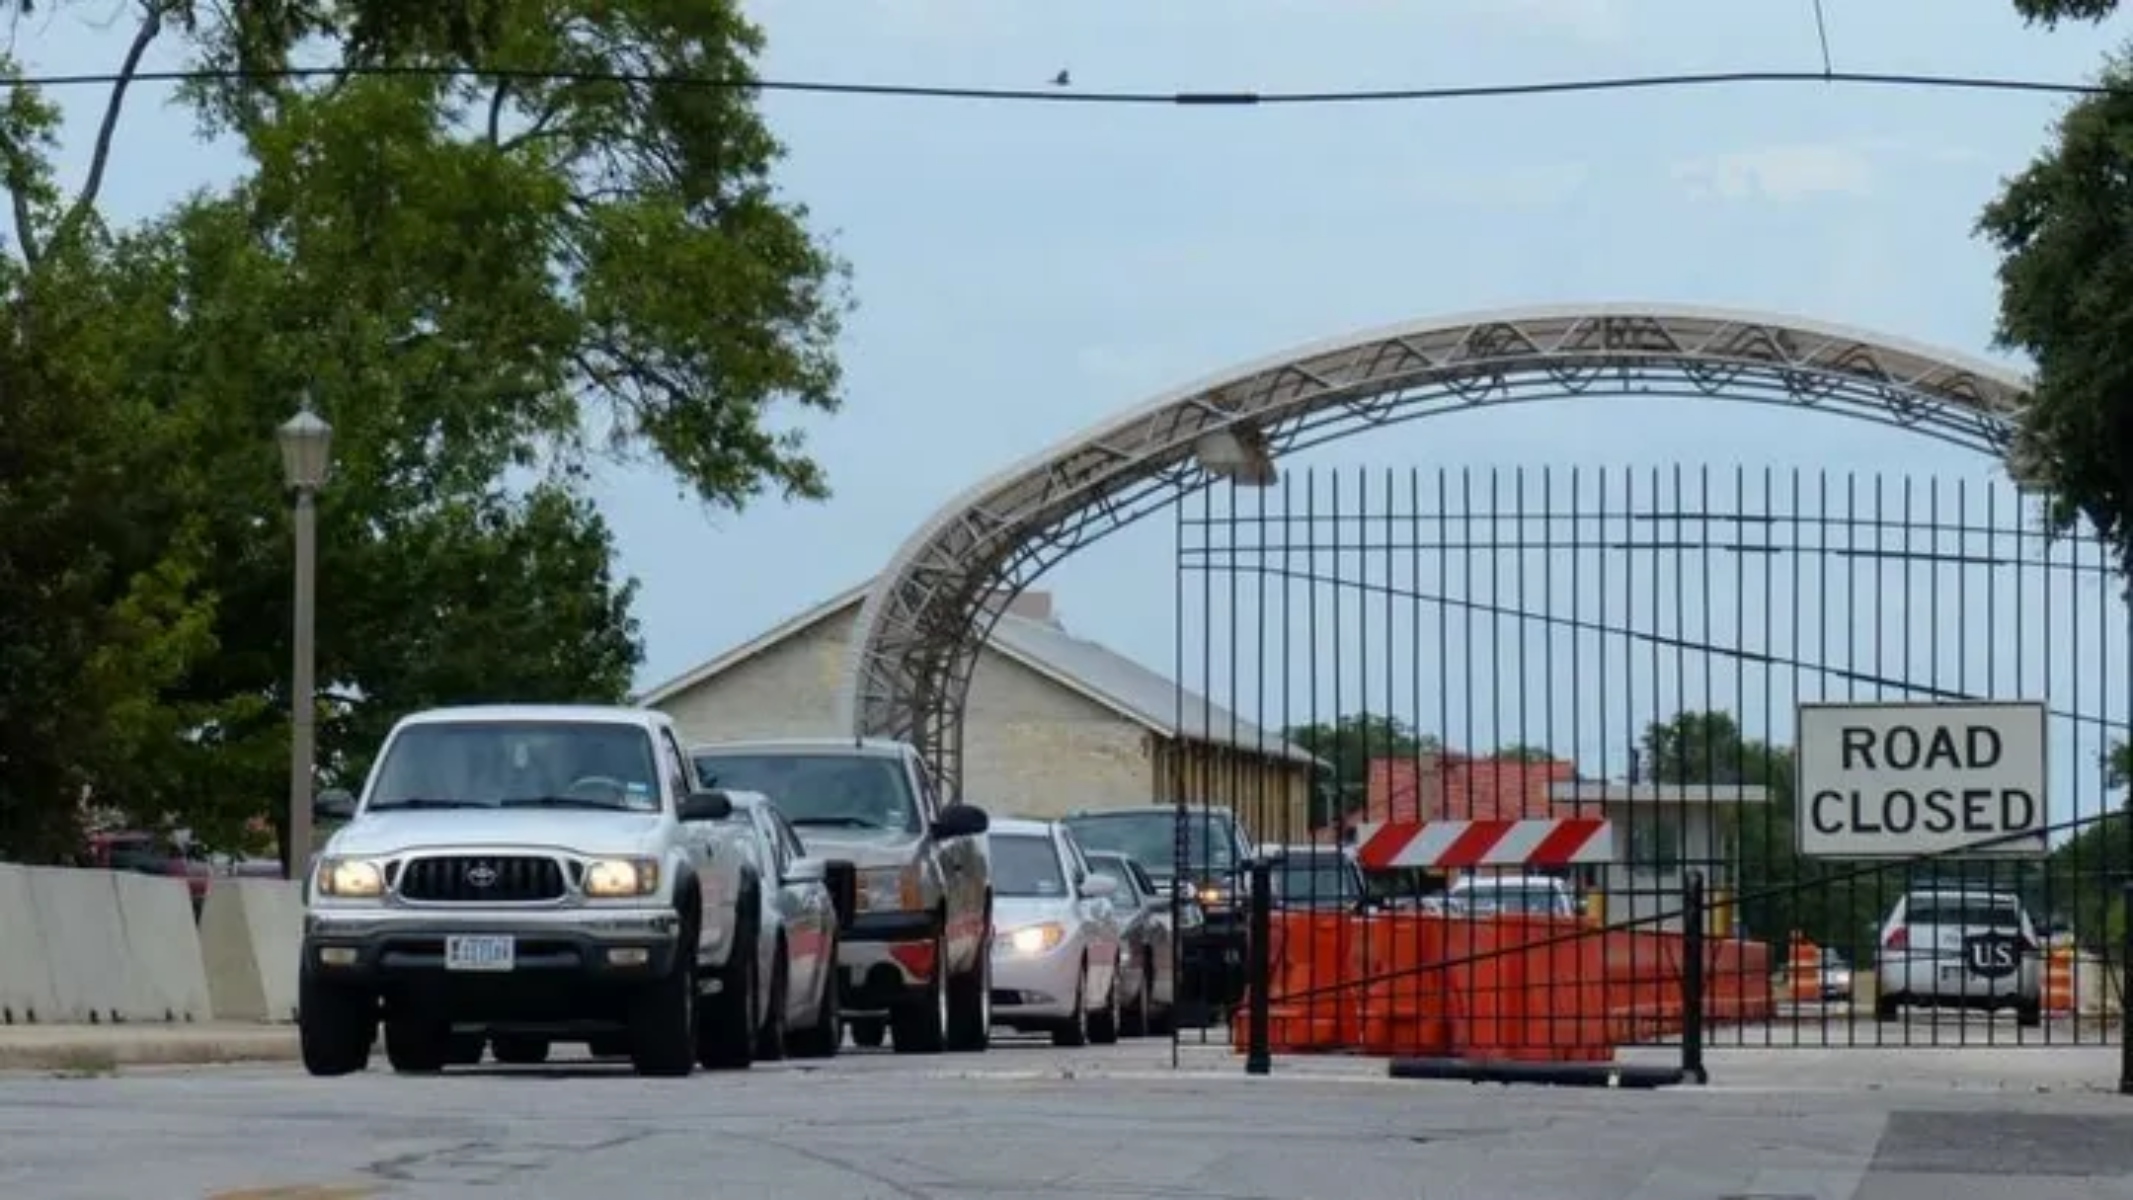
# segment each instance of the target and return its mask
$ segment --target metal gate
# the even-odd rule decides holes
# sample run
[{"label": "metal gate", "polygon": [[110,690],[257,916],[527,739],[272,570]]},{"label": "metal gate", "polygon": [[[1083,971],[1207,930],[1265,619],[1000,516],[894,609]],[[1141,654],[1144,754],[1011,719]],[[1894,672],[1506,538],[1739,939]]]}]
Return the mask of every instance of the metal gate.
[{"label": "metal gate", "polygon": [[[1696,1021],[1707,1045],[1746,1047],[2064,1045],[2115,1038],[2133,824],[2123,813],[2127,687],[2133,676],[2133,625],[2104,546],[2089,536],[2048,537],[2035,502],[1992,480],[1672,467],[1661,469],[1386,470],[1291,473],[1267,489],[1215,484],[1176,508],[1179,728],[1219,723],[1260,752],[1174,765],[1168,775],[1180,818],[1177,871],[1208,879],[1209,831],[1233,822],[1272,866],[1267,978],[1273,1048],[1564,1062],[1610,1056],[1614,1047],[1671,1042]],[[2048,853],[1929,852],[1847,861],[1802,855],[1793,743],[1800,704],[2041,702]],[[1282,756],[1291,745],[1318,756],[1316,769]]]}]

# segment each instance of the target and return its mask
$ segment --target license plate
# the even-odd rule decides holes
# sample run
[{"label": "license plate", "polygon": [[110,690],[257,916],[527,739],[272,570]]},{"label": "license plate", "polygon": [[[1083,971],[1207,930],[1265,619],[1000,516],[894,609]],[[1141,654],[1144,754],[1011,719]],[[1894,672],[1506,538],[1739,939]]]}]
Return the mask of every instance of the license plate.
[{"label": "license plate", "polygon": [[512,936],[484,935],[480,936],[452,936],[445,939],[444,967],[451,971],[509,972],[515,968],[515,940]]}]

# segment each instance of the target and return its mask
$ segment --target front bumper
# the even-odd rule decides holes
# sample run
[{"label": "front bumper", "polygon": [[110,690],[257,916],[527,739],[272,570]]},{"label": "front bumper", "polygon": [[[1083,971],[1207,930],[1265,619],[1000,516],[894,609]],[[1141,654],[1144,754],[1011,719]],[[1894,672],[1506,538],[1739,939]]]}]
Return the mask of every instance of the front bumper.
[{"label": "front bumper", "polygon": [[1006,940],[996,941],[991,961],[991,1000],[995,1021],[1012,1026],[1019,1020],[1035,1022],[1063,1021],[1073,1017],[1084,951],[1081,938],[1071,936],[1050,950],[1033,954],[1018,952]]},{"label": "front bumper", "polygon": [[848,1016],[883,1016],[888,1010],[928,988],[938,967],[935,954],[944,930],[935,914],[928,912],[877,912],[856,914],[840,935],[837,960],[841,1007]]},{"label": "front bumper", "polygon": [[[612,1027],[626,1019],[629,998],[639,987],[669,974],[682,953],[679,916],[670,908],[580,910],[454,912],[391,910],[315,911],[306,915],[301,951],[305,971],[322,984],[366,990],[381,997],[389,1010],[417,1012],[455,1024],[558,1032]],[[445,965],[446,938],[467,935],[507,936],[513,940],[513,959],[508,970],[453,970]]]}]

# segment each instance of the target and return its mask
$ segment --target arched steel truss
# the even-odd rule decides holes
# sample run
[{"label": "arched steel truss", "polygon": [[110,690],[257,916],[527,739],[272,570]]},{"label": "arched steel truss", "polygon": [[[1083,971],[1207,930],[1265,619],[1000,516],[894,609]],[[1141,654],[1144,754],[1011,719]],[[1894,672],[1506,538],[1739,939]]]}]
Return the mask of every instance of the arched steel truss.
[{"label": "arched steel truss", "polygon": [[900,548],[865,600],[850,649],[844,703],[854,734],[908,739],[936,766],[944,794],[960,796],[963,707],[977,653],[1007,601],[1064,557],[1216,480],[1198,456],[1203,437],[1225,430],[1278,456],[1399,422],[1488,405],[1592,395],[1710,397],[1799,407],[1881,422],[2007,459],[2027,386],[2019,376],[1982,361],[1837,326],[1759,313],[1648,305],[1599,305],[1509,311],[1426,321],[1349,336],[1253,363],[1151,401],[989,478],[945,506]]}]

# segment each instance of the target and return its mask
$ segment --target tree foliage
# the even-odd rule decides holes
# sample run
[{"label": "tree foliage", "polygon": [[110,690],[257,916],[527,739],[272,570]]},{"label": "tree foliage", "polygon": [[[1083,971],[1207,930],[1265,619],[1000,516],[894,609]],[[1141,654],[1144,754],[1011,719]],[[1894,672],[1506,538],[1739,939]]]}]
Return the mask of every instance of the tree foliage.
[{"label": "tree foliage", "polygon": [[[0,176],[17,241],[0,274],[0,610],[0,852],[47,853],[71,836],[72,797],[85,788],[147,821],[168,813],[226,841],[251,816],[278,811],[286,773],[290,536],[272,432],[306,396],[335,427],[334,474],[320,498],[321,768],[353,782],[385,725],[415,706],[485,699],[618,700],[640,656],[629,583],[614,575],[612,538],[586,495],[592,468],[613,459],[661,463],[706,503],[737,508],[761,496],[822,497],[827,483],[775,408],[835,409],[840,378],[832,348],[846,304],[843,269],[771,179],[781,151],[744,91],[604,82],[341,74],[321,79],[214,78],[183,89],[203,131],[238,146],[250,167],[232,186],[195,193],[147,223],[116,229],[99,216],[105,179],[124,168],[101,137],[78,184],[56,177],[57,117],[35,89],[17,88],[0,108]],[[136,6],[134,48],[169,42],[201,66],[267,68],[304,61],[614,74],[676,72],[745,78],[761,39],[730,0],[267,1],[226,6],[150,0]],[[125,84],[112,90],[109,125],[122,118]]]},{"label": "tree foliage", "polygon": [[1368,795],[1369,764],[1373,759],[1400,758],[1441,752],[1441,743],[1432,735],[1420,734],[1398,717],[1364,711],[1337,717],[1334,721],[1287,727],[1283,732],[1284,739],[1327,762],[1313,806],[1312,826],[1323,826],[1363,807]]},{"label": "tree foliage", "polygon": [[[2029,356],[2035,364],[2033,394],[2024,416],[2017,455],[2051,491],[2054,521],[2063,528],[2084,515],[2114,549],[2122,568],[2133,569],[2133,412],[2133,265],[2133,228],[2124,217],[2133,207],[2133,93],[2116,90],[2078,100],[2059,120],[2055,140],[1986,207],[1978,229],[2001,252],[1998,341]],[[2038,0],[2020,6],[2033,20],[2099,19],[2114,4]],[[2103,81],[2121,89],[2133,84],[2125,59],[2107,65]]]}]

